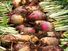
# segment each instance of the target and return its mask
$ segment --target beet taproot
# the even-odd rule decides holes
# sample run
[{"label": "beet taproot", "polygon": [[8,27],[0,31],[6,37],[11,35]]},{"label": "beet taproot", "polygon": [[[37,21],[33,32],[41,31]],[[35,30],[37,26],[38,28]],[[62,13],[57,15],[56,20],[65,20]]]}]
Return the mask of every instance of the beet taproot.
[{"label": "beet taproot", "polygon": [[10,23],[15,24],[21,24],[25,21],[24,20],[23,16],[22,16],[18,14],[16,14],[12,15],[9,19]]}]

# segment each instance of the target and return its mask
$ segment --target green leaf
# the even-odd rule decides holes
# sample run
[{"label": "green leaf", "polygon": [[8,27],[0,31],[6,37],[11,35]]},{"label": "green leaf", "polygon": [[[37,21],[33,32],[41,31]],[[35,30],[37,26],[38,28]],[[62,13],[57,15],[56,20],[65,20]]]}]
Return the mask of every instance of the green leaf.
[{"label": "green leaf", "polygon": [[0,35],[3,34],[7,34],[5,33],[12,34],[18,34],[18,30],[17,32],[16,29],[12,27],[8,27],[0,26]]},{"label": "green leaf", "polygon": [[8,21],[8,17],[4,15],[3,15],[0,25],[1,26],[8,26],[8,23],[7,25]]},{"label": "green leaf", "polygon": [[60,11],[56,13],[54,13],[48,16],[52,18],[61,16],[68,13],[68,10],[63,10],[61,11]]},{"label": "green leaf", "polygon": [[64,51],[68,51],[68,46],[65,50],[64,48]]}]

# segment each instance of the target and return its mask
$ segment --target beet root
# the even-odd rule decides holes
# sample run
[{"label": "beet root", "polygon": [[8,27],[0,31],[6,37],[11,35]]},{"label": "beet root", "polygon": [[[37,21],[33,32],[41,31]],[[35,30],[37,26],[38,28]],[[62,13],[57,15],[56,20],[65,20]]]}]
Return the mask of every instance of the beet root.
[{"label": "beet root", "polygon": [[29,43],[18,42],[18,43],[14,45],[14,51],[30,51],[30,48]]},{"label": "beet root", "polygon": [[63,49],[61,47],[57,46],[47,46],[43,47],[39,48],[40,49],[37,51],[41,51],[39,50],[43,51],[63,51]]},{"label": "beet root", "polygon": [[28,19],[33,20],[42,20],[46,18],[46,15],[42,12],[38,10],[34,11],[28,16]]},{"label": "beet root", "polygon": [[13,24],[22,24],[24,21],[24,19],[21,15],[16,14],[12,15],[9,19],[9,22]]},{"label": "beet root", "polygon": [[41,42],[44,44],[49,45],[59,45],[59,40],[57,38],[53,37],[43,37],[45,38],[41,38]]}]

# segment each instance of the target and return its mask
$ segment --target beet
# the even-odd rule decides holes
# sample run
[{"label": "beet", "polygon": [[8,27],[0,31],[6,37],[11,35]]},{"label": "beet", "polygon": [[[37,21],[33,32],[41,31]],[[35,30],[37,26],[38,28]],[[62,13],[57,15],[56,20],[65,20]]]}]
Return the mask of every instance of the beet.
[{"label": "beet", "polygon": [[21,32],[28,33],[35,33],[35,29],[32,27],[24,27],[24,25],[20,25],[15,28]]},{"label": "beet", "polygon": [[31,27],[25,27],[23,31],[29,33],[35,33],[35,29]]},{"label": "beet", "polygon": [[21,15],[16,14],[12,15],[9,19],[10,23],[15,24],[22,24],[24,21],[24,19]]},{"label": "beet", "polygon": [[28,12],[29,11],[25,8],[26,7],[20,6],[16,8],[9,13],[8,14],[9,18],[10,17],[15,14],[22,14],[26,15]]},{"label": "beet", "polygon": [[22,41],[28,42],[30,40],[31,36],[29,35],[24,35],[16,34],[18,35],[14,35],[16,39],[16,40],[20,41],[24,42]]},{"label": "beet", "polygon": [[46,15],[42,12],[38,10],[34,11],[28,16],[28,19],[33,20],[42,20],[46,18]]},{"label": "beet", "polygon": [[39,21],[35,21],[35,24],[38,26],[40,26],[41,30],[46,32],[50,32],[54,30],[52,29],[54,28],[52,23],[42,20],[37,20]]},{"label": "beet", "polygon": [[41,40],[43,44],[52,45],[59,45],[59,40],[57,38],[53,37],[44,37],[42,38],[41,39]]},{"label": "beet", "polygon": [[32,35],[28,35],[28,33],[25,35],[19,35],[21,34],[14,35],[16,39],[17,40],[23,42],[28,42],[35,43],[39,40],[36,36]]},{"label": "beet", "polygon": [[46,46],[44,47],[40,47],[38,51],[63,51],[63,49],[61,47],[57,46]]},{"label": "beet", "polygon": [[42,24],[41,22],[41,27],[42,31],[47,31],[45,32],[52,31],[53,27],[51,23],[49,22],[43,22]]},{"label": "beet", "polygon": [[35,22],[35,23],[38,27],[39,25],[39,28],[43,31],[48,32],[53,31],[53,27],[54,28],[52,23],[42,20],[38,20],[36,21]]},{"label": "beet", "polygon": [[30,48],[29,43],[18,42],[18,43],[14,45],[14,51],[30,51]]},{"label": "beet", "polygon": [[20,6],[13,11],[18,14],[24,13],[22,14],[27,14],[27,12],[28,12],[26,8],[22,6]]},{"label": "beet", "polygon": [[16,43],[16,39],[15,36],[11,35],[12,34],[8,34],[6,35],[2,35],[1,40],[1,46],[5,47],[6,48],[10,48],[10,47],[13,41],[13,43]]},{"label": "beet", "polygon": [[25,26],[23,25],[19,25],[15,28],[18,30],[21,32],[22,32],[22,29],[23,31]]},{"label": "beet", "polygon": [[15,42],[16,39],[15,38],[13,35],[7,34],[9,35],[3,35],[1,38],[2,42],[6,42],[4,43],[9,42],[10,43],[11,42]]}]

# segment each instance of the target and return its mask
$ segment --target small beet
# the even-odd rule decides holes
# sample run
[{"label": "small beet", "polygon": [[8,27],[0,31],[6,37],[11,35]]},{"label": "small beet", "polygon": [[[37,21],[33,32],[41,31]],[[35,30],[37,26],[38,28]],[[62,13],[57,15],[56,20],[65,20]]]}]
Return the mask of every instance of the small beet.
[{"label": "small beet", "polygon": [[21,32],[22,32],[22,29],[23,31],[25,26],[23,25],[19,25],[15,28],[18,30]]},{"label": "small beet", "polygon": [[35,33],[35,29],[31,27],[25,27],[23,31],[29,33]]},{"label": "small beet", "polygon": [[21,32],[28,33],[35,33],[35,29],[32,27],[25,27],[24,25],[20,25],[15,28]]}]

